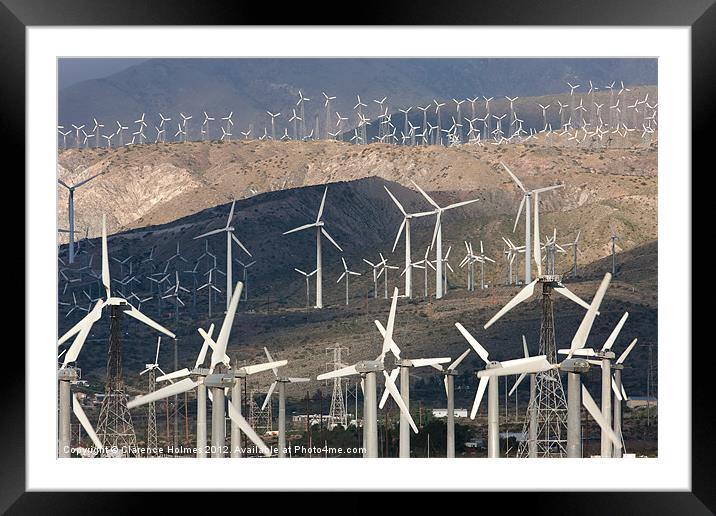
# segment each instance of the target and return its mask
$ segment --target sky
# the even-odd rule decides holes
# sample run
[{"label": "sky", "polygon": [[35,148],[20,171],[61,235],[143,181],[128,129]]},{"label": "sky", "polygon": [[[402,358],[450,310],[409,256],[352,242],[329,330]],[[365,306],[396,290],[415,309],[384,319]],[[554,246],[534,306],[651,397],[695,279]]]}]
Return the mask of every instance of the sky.
[{"label": "sky", "polygon": [[58,89],[62,89],[68,86],[75,84],[84,80],[102,78],[147,60],[146,58],[62,58],[58,59]]}]

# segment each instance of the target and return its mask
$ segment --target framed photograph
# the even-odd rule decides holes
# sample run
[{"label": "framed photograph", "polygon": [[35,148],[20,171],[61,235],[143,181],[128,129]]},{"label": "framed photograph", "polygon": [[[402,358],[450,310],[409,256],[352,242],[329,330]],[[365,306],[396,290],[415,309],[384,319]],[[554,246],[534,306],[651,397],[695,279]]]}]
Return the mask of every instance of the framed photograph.
[{"label": "framed photograph", "polygon": [[[17,513],[56,510],[63,491],[520,491],[543,504],[559,495],[572,512],[709,513],[716,508],[705,365],[691,345],[691,149],[709,133],[693,122],[707,119],[713,70],[714,6],[693,1],[682,6],[614,2],[495,6],[488,15],[465,3],[446,9],[384,10],[380,26],[362,15],[353,26],[323,25],[259,26],[224,5],[157,6],[74,2],[4,2],[0,10],[6,79],[2,84],[7,145],[25,164],[26,203],[25,368],[9,367],[7,409],[16,424],[6,430],[0,508]],[[65,511],[88,510],[100,494],[74,501]],[[129,510],[139,507],[116,492],[111,498]]]}]

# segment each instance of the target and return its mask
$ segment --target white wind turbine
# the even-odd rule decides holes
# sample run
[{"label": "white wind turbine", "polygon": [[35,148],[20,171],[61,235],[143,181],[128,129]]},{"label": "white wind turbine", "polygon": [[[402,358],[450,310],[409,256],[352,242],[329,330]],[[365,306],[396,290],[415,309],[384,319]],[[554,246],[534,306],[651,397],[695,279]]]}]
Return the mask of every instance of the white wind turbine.
[{"label": "white wind turbine", "polygon": [[[213,404],[212,413],[212,457],[224,457],[225,412],[224,403],[226,389],[232,388],[232,398],[228,405],[228,413],[232,423],[232,451],[238,444],[239,430],[245,433],[263,454],[270,457],[271,451],[256,433],[248,422],[241,416],[236,379],[285,365],[287,361],[271,362],[232,369],[230,359],[226,353],[229,337],[240,298],[243,284],[238,282],[231,298],[231,304],[225,316],[217,340],[212,340],[211,329],[209,335],[200,328],[199,332],[205,340],[195,366],[194,370],[184,369],[176,371],[157,380],[165,380],[182,379],[152,393],[135,398],[127,404],[129,409],[148,403],[186,392],[198,387],[197,398],[198,404],[202,397],[200,392],[210,387],[210,398]],[[200,368],[210,347],[212,351],[209,369]],[[203,436],[197,431],[198,448],[203,448],[201,441],[207,435],[204,429]],[[206,411],[204,405],[203,412],[204,426],[206,421]],[[198,418],[202,411],[199,406]]]},{"label": "white wind turbine", "polygon": [[[410,359],[401,356],[401,350],[395,342],[391,340],[390,347],[390,351],[394,356],[397,363],[395,368],[390,371],[389,376],[392,382],[395,382],[399,374],[400,377],[400,394],[406,407],[409,409],[410,405],[410,398],[409,394],[410,384],[409,380],[410,374],[409,372],[410,368],[424,367],[430,366],[435,367],[451,361],[449,357],[432,358]],[[410,423],[401,411],[400,423],[399,458],[410,458]],[[390,393],[386,387],[383,393],[381,400],[378,406],[381,410],[386,402]],[[380,321],[377,320],[373,321],[384,339],[386,335],[386,330]]]},{"label": "white wind turbine", "polygon": [[[537,206],[538,193],[544,192],[563,187],[565,185],[555,185],[538,189],[527,190],[522,183],[510,170],[502,161],[500,163],[520,189],[523,195],[513,229],[515,231],[523,208],[525,208],[525,274],[524,283],[527,284],[532,281],[530,253],[531,253],[531,211],[530,199],[535,193],[535,206]],[[539,254],[539,235],[535,234],[535,246],[538,250],[534,252]],[[535,257],[537,264],[538,270],[541,270],[541,256],[539,260]],[[535,212],[535,224],[538,224],[538,216]]]},{"label": "white wind turbine", "polygon": [[[325,138],[328,140],[330,133],[328,133],[330,125],[331,111],[330,102],[336,99],[336,96],[330,96],[323,92],[322,93],[325,99],[324,105],[325,109],[325,121],[326,133]],[[295,117],[295,110],[294,115]],[[295,135],[294,138],[295,140]]]},{"label": "white wind turbine", "polygon": [[207,141],[211,141],[210,132],[210,126],[209,122],[215,120],[215,117],[210,117],[207,113],[206,111],[203,112],[204,116],[204,122],[201,124],[206,127],[203,131],[204,134]]},{"label": "white wind turbine", "polygon": [[[270,386],[267,394],[261,409],[263,412],[269,402],[274,391],[277,385],[279,390],[279,404],[278,443],[278,458],[285,458],[286,438],[286,403],[285,386],[289,383],[302,383],[310,381],[310,378],[292,377],[288,377],[279,375],[279,366],[275,366],[271,368],[274,375],[274,380]],[[278,364],[273,359],[268,349],[264,346],[264,350],[269,363]],[[284,359],[282,362],[287,363]]]},{"label": "white wind turbine", "polygon": [[445,211],[470,204],[480,200],[476,199],[451,204],[442,208],[424,191],[413,181],[411,180],[412,183],[431,205],[435,207],[436,222],[431,245],[431,249],[436,245],[436,299],[441,299],[443,296],[443,268],[442,245],[442,215]]},{"label": "white wind turbine", "polygon": [[349,275],[355,275],[360,276],[361,274],[357,272],[351,271],[348,268],[345,260],[342,256],[341,258],[344,269],[344,272],[340,276],[337,281],[338,284],[342,279],[345,279],[346,297],[346,305],[350,304],[349,303]]},{"label": "white wind turbine", "polygon": [[224,137],[225,136],[229,136],[228,140],[230,141],[230,136],[232,135],[231,131],[234,124],[232,119],[233,115],[233,111],[231,111],[226,117],[222,117],[221,120],[225,122],[225,127],[222,129],[226,129],[223,131],[222,141]]},{"label": "white wind turbine", "polygon": [[112,294],[110,288],[111,280],[110,276],[105,215],[103,213],[102,228],[102,269],[101,280],[104,290],[104,299],[100,298],[87,315],[63,335],[58,341],[58,347],[76,335],[74,340],[65,354],[62,368],[66,368],[71,363],[75,362],[94,323],[101,318],[103,307],[110,306],[114,312],[116,308],[123,313],[132,317],[152,328],[174,339],[175,334],[152,320],[133,306],[124,298]]},{"label": "white wind turbine", "polygon": [[575,238],[573,242],[570,242],[564,245],[564,247],[572,247],[573,253],[573,267],[572,276],[575,277],[577,276],[577,253],[583,254],[579,246],[579,239],[581,234],[581,230],[578,230]]},{"label": "white wind turbine", "polygon": [[275,113],[275,114],[269,111],[266,111],[267,113],[271,118],[271,139],[273,140],[277,139],[275,137],[275,119],[276,117],[280,116],[281,112]]},{"label": "white wind turbine", "polygon": [[235,229],[232,225],[232,221],[235,207],[235,199],[232,203],[228,219],[225,227],[207,232],[193,238],[197,239],[225,232],[227,245],[226,255],[227,259],[226,271],[227,287],[226,306],[228,310],[231,301],[230,297],[232,281],[232,238],[239,247],[251,257],[253,256],[234,234]]},{"label": "white wind turbine", "polygon": [[[543,276],[541,270],[541,248],[539,240],[539,221],[538,200],[539,192],[546,189],[540,189],[529,193],[535,193],[534,243],[533,243],[534,259],[538,269],[538,277],[534,280],[527,284],[494,316],[484,325],[485,330],[510,310],[519,304],[531,298],[537,284]],[[553,291],[558,293],[578,304],[584,308],[589,309],[590,305],[581,299],[564,286],[562,283],[557,281],[558,277],[547,276],[553,283]],[[529,256],[525,255],[525,261],[529,261]],[[554,187],[547,187],[550,189]]]},{"label": "white wind turbine", "polygon": [[383,269],[386,264],[384,259],[381,253],[381,261],[374,263],[364,258],[363,259],[364,262],[372,267],[374,286],[374,298],[377,298],[377,282],[380,276],[384,271]]},{"label": "white wind turbine", "polygon": [[80,144],[79,131],[81,130],[85,127],[85,123],[80,126],[74,125],[76,124],[71,124],[75,131],[76,136],[75,139],[76,148],[80,148]]},{"label": "white wind turbine", "polygon": [[58,126],[58,131],[63,137],[63,149],[67,149],[67,136],[71,133],[71,129],[64,132],[61,129],[65,128],[62,126]]},{"label": "white wind turbine", "polygon": [[186,115],[180,112],[180,115],[182,119],[182,132],[184,136],[184,142],[186,143],[188,140],[188,121],[194,117],[190,115]]},{"label": "white wind turbine", "polygon": [[96,139],[95,145],[98,149],[100,146],[100,129],[105,127],[104,125],[99,123],[96,118],[93,118],[94,123],[93,134],[95,135]]},{"label": "white wind turbine", "polygon": [[145,113],[142,113],[142,115],[139,119],[134,121],[134,123],[139,124],[139,128],[136,134],[139,134],[139,142],[140,144],[144,143],[143,139],[146,138],[143,132],[145,126],[146,127],[148,126],[147,125],[144,119],[145,119]]},{"label": "white wind turbine", "polygon": [[299,90],[299,99],[295,105],[300,106],[301,116],[299,119],[301,122],[301,139],[304,139],[306,135],[305,120],[305,112],[304,103],[311,100],[308,98],[303,96],[301,90]]},{"label": "white wind turbine", "polygon": [[377,429],[377,407],[376,374],[382,371],[386,388],[415,433],[418,433],[418,429],[393,380],[385,370],[384,360],[390,350],[397,357],[393,340],[393,334],[398,295],[398,289],[395,287],[381,352],[375,360],[368,360],[359,362],[353,365],[318,375],[317,380],[325,380],[333,378],[359,374],[363,376],[364,394],[364,445],[366,458],[377,458],[378,454]]},{"label": "white wind turbine", "polygon": [[402,205],[395,197],[385,185],[384,187],[386,191],[397,206],[403,215],[403,220],[397,233],[392,252],[395,252],[396,247],[403,231],[405,228],[405,285],[404,296],[408,298],[412,298],[412,274],[411,270],[412,266],[411,251],[411,223],[412,219],[435,214],[435,211],[413,213],[411,214],[407,213]]},{"label": "white wind turbine", "polygon": [[309,273],[307,273],[297,268],[294,268],[295,271],[299,273],[305,277],[306,285],[306,310],[308,311],[310,304],[310,285],[309,283],[310,277],[314,275],[317,271],[317,269]]},{"label": "white wind turbine", "polygon": [[322,289],[322,264],[321,241],[321,233],[340,251],[343,252],[342,248],[337,244],[324,228],[324,222],[322,217],[328,188],[326,185],[315,223],[307,224],[290,230],[283,233],[284,235],[316,227],[316,308],[323,308]]},{"label": "white wind turbine", "polygon": [[163,132],[162,137],[162,143],[166,142],[166,130],[164,126],[165,123],[170,121],[173,120],[169,117],[164,117],[162,113],[160,111],[159,115],[160,117],[160,121],[159,128],[165,131]]},{"label": "white wind turbine", "polygon": [[499,458],[499,387],[498,378],[491,382],[491,377],[539,373],[550,369],[554,366],[548,362],[546,355],[540,355],[532,357],[502,361],[490,360],[488,352],[459,322],[454,324],[463,336],[478,354],[487,367],[476,375],[480,380],[471,412],[470,418],[474,419],[485,391],[489,386],[488,397],[488,458]]},{"label": "white wind turbine", "polygon": [[76,189],[82,186],[105,172],[101,172],[94,175],[73,185],[69,185],[60,179],[57,180],[59,184],[65,187],[68,191],[68,207],[69,229],[69,234],[68,255],[69,263],[74,263],[74,193]]}]

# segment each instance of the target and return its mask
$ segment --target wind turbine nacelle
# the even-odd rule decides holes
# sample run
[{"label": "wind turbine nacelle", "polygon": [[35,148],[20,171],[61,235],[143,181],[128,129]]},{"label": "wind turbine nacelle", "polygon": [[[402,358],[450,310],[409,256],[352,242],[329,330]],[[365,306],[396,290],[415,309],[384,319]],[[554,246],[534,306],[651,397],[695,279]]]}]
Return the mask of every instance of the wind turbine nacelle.
[{"label": "wind turbine nacelle", "polygon": [[106,301],[105,305],[116,306],[129,307],[129,305],[128,301],[122,298],[118,297],[111,297]]}]

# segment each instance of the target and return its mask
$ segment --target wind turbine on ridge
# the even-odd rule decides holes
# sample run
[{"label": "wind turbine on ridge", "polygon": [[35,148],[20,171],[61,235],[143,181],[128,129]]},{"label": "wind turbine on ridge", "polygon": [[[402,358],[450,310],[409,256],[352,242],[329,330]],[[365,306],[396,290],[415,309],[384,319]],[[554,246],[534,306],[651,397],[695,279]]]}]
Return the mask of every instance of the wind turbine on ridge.
[{"label": "wind turbine on ridge", "polygon": [[316,229],[316,308],[323,308],[322,289],[322,265],[321,242],[321,233],[340,251],[343,252],[342,249],[328,233],[324,227],[324,222],[322,218],[328,188],[326,185],[316,220],[316,221],[284,232],[283,235],[296,232],[315,227]]},{"label": "wind turbine on ridge", "polygon": [[480,200],[476,199],[451,204],[442,208],[423,190],[413,181],[411,180],[412,183],[426,199],[435,209],[432,213],[436,214],[436,222],[431,245],[431,250],[434,246],[436,250],[436,299],[441,299],[443,296],[443,268],[442,263],[443,259],[442,254],[442,215],[445,211],[470,204]]}]

